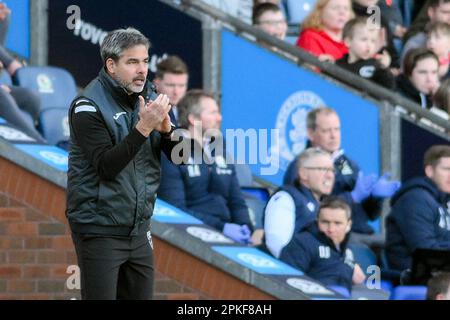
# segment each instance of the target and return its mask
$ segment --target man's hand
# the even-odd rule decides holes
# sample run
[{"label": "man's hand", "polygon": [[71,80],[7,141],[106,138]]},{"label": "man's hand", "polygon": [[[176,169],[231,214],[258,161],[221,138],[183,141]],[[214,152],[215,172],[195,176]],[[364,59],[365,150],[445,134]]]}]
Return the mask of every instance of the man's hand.
[{"label": "man's hand", "polygon": [[356,184],[352,192],[351,193],[352,198],[356,203],[360,203],[364,200],[369,197],[373,189],[373,187],[377,180],[377,176],[373,174],[372,174],[365,176],[364,175],[362,171],[358,172],[358,176]]},{"label": "man's hand", "polygon": [[167,114],[166,118],[162,121],[160,125],[158,125],[155,129],[160,132],[162,133],[166,133],[170,132],[172,126],[170,118],[171,117]]},{"label": "man's hand", "polygon": [[366,277],[363,271],[359,265],[357,264],[356,263],[354,269],[352,279],[353,284],[359,284],[363,283]]},{"label": "man's hand", "polygon": [[256,229],[253,233],[251,237],[251,242],[253,246],[258,246],[262,244],[264,234],[264,230],[262,229]]},{"label": "man's hand", "polygon": [[[160,94],[155,100],[145,104],[145,99],[141,96],[139,96],[139,120],[136,125],[136,129],[144,136],[148,137],[153,130],[158,128],[162,130],[165,130],[167,125],[167,121],[169,121],[169,127],[170,125],[170,119],[168,115],[170,108],[169,99],[166,95]],[[167,132],[171,130],[169,129],[163,132]]]},{"label": "man's hand", "polygon": [[387,50],[384,50],[380,53],[375,55],[375,58],[380,64],[383,69],[386,69],[390,66],[391,62],[391,57]]}]

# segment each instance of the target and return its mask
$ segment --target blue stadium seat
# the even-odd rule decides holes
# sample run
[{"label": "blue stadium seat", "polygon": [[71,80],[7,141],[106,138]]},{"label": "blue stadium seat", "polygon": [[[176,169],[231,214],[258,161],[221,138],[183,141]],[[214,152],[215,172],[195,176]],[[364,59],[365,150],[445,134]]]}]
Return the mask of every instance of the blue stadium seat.
[{"label": "blue stadium seat", "polygon": [[265,188],[261,187],[253,187],[247,186],[249,187],[241,187],[242,192],[247,195],[251,195],[264,202],[267,202],[270,196],[270,195],[269,191]]},{"label": "blue stadium seat", "polygon": [[382,289],[391,293],[392,293],[393,289],[393,285],[391,281],[385,280],[381,280],[380,285],[381,285],[381,289]]},{"label": "blue stadium seat", "polygon": [[255,229],[263,229],[263,218],[264,210],[266,203],[266,202],[260,200],[252,195],[244,194],[244,198],[247,205],[249,209],[249,215]]},{"label": "blue stadium seat", "polygon": [[425,286],[397,286],[393,291],[391,298],[391,300],[424,300],[426,299],[427,287]]},{"label": "blue stadium seat", "polygon": [[45,138],[49,144],[55,145],[59,142],[69,140],[70,132],[68,122],[68,109],[54,108],[52,109],[47,109],[41,112],[40,117],[40,130]]},{"label": "blue stadium seat", "polygon": [[6,85],[11,86],[12,84],[12,80],[10,76],[7,72],[3,70],[4,71],[0,71],[0,85]]},{"label": "blue stadium seat", "polygon": [[247,164],[236,164],[235,167],[236,173],[241,189],[245,196],[253,197],[265,203],[269,198],[270,194],[268,188],[254,186],[253,175],[250,168]]},{"label": "blue stadium seat", "polygon": [[365,273],[367,272],[367,268],[372,265],[377,265],[377,260],[376,256],[372,250],[366,245],[362,244],[350,243],[348,246],[352,251],[354,255],[355,261],[358,263]]},{"label": "blue stadium seat", "polygon": [[246,186],[252,186],[253,184],[253,176],[250,167],[246,164],[235,164],[236,175],[238,180],[241,187]]},{"label": "blue stadium seat", "polygon": [[301,24],[305,18],[313,9],[317,0],[286,0],[286,7],[288,22],[290,24]]},{"label": "blue stadium seat", "polygon": [[18,85],[24,87],[28,88],[39,94],[41,98],[41,110],[44,110],[52,108],[59,108],[68,110],[71,102],[77,94],[76,84],[71,74],[65,70],[60,68],[44,66],[46,67],[29,66],[18,69],[16,76]]}]

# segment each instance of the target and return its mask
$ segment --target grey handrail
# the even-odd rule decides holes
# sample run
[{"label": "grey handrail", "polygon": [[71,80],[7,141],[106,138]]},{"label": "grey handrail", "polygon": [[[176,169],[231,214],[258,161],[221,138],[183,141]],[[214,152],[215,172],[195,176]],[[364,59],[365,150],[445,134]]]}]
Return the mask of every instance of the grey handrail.
[{"label": "grey handrail", "polygon": [[295,62],[300,62],[318,67],[324,74],[330,75],[334,78],[345,83],[351,83],[353,88],[357,89],[364,93],[369,95],[378,100],[387,101],[394,106],[401,106],[407,111],[416,115],[420,118],[425,118],[430,120],[434,123],[450,132],[450,122],[431,112],[423,108],[414,102],[402,96],[342,68],[332,63],[319,61],[316,57],[297,47],[275,37],[269,35],[263,31],[238,19],[199,0],[180,0],[181,5],[186,8],[191,8],[201,12],[230,26],[237,33],[246,33],[260,41],[275,47],[292,56],[293,57],[285,57]]}]

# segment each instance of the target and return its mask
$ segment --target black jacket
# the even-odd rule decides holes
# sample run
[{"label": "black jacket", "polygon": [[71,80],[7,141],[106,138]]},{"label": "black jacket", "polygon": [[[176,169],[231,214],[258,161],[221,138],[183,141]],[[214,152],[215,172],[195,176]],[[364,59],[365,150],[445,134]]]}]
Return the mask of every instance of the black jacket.
[{"label": "black jacket", "polygon": [[450,201],[450,195],[445,193],[441,192],[433,181],[426,177],[424,178],[415,178],[405,183],[401,189],[397,192],[391,200],[392,209],[386,220],[387,237],[386,244],[387,257],[391,268],[398,270],[403,270],[411,267],[411,261],[412,254],[416,248],[441,249],[445,249],[450,250],[450,215],[448,205]]},{"label": "black jacket", "polygon": [[185,145],[190,145],[191,153],[186,165],[177,166],[172,163],[163,155],[162,160],[162,169],[161,184],[158,193],[158,197],[202,220],[204,223],[222,231],[226,223],[235,223],[241,225],[246,225],[253,231],[253,226],[249,216],[249,212],[239,185],[234,164],[226,162],[226,149],[220,150],[219,138],[216,142],[219,148],[212,148],[210,156],[196,141],[185,138],[184,141]]},{"label": "black jacket", "polygon": [[401,74],[396,79],[397,84],[397,88],[400,94],[409,99],[415,102],[424,108],[429,109],[433,106],[432,97],[431,95],[426,95],[420,92],[415,88],[411,82],[405,75]]},{"label": "black jacket", "polygon": [[388,89],[395,89],[395,78],[391,72],[387,69],[383,69],[377,60],[372,58],[365,60],[360,60],[354,63],[348,63],[348,54],[343,57],[344,58],[337,60],[336,64],[362,77],[372,81]]},{"label": "black jacket", "polygon": [[160,154],[161,148],[169,155],[175,143],[161,136],[159,132],[153,131],[147,139],[135,128],[138,118],[138,94],[128,95],[124,88],[109,76],[104,69],[99,74],[72,103],[69,112],[69,121],[71,133],[69,160],[67,200],[67,209],[66,214],[73,232],[99,234],[114,236],[133,236],[147,231],[152,213],[160,178]]}]

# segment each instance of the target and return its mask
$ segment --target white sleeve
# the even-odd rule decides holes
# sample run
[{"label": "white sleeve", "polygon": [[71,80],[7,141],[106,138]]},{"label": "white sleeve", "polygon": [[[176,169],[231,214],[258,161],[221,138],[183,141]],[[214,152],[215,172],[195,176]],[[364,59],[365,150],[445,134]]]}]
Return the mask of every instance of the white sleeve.
[{"label": "white sleeve", "polygon": [[264,230],[265,230],[266,245],[270,252],[277,258],[279,258],[281,251],[291,240],[294,232],[295,224],[295,204],[293,199],[290,194],[284,191],[279,191],[271,197],[266,207],[265,212]]}]

